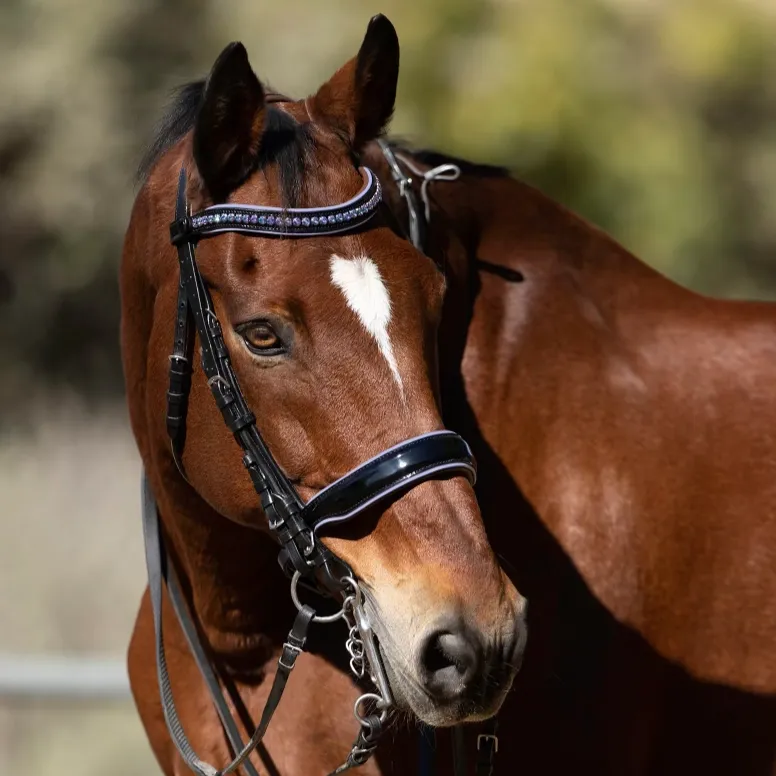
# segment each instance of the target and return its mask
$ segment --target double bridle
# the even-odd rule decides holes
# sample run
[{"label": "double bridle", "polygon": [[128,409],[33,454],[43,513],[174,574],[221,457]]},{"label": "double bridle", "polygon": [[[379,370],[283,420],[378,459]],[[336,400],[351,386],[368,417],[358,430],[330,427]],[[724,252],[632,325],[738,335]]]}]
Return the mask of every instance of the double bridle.
[{"label": "double bridle", "polygon": [[[328,486],[304,503],[264,442],[235,375],[213,304],[194,257],[197,242],[227,232],[273,237],[305,238],[353,231],[368,224],[381,204],[381,185],[369,168],[361,167],[364,186],[356,196],[342,204],[319,208],[282,208],[224,204],[208,207],[193,215],[188,212],[186,170],[180,171],[171,240],[177,249],[180,273],[173,351],[170,358],[167,422],[173,457],[182,475],[186,477],[182,459],[187,405],[191,384],[192,319],[199,339],[202,370],[226,424],[243,451],[244,460],[272,534],[280,545],[279,564],[291,580],[291,596],[299,612],[278,659],[276,675],[257,729],[244,745],[196,630],[163,541],[155,498],[144,474],[143,481],[144,535],[156,639],[157,671],[165,719],[173,741],[190,768],[202,776],[224,776],[242,765],[251,776],[258,776],[248,758],[263,737],[299,654],[303,650],[310,624],[345,621],[348,627],[347,649],[355,678],[370,677],[376,690],[358,697],[353,711],[360,724],[359,733],[346,761],[334,774],[365,763],[372,754],[392,710],[393,700],[365,607],[362,590],[349,567],[325,548],[316,534],[323,525],[355,519],[366,510],[428,480],[463,475],[474,485],[477,468],[468,444],[454,432],[443,430],[408,439],[370,459]],[[176,712],[164,654],[161,609],[164,584],[236,756],[229,765],[219,770],[199,759],[187,739]],[[405,179],[390,147],[380,144],[410,211],[411,242],[422,247],[421,221],[409,178]],[[323,617],[299,600],[300,581],[342,601],[338,612]],[[425,172],[421,196],[428,207],[425,184],[438,177]]]}]

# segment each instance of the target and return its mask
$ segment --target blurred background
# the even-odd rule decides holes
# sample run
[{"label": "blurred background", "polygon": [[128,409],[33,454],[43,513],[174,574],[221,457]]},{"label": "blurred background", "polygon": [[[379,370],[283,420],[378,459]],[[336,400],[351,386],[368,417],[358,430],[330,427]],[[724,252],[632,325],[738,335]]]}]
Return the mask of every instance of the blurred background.
[{"label": "blurred background", "polygon": [[[119,0],[64,3],[53,0],[3,0],[0,12],[0,292],[0,679],[19,679],[25,664],[39,679],[47,665],[27,662],[58,657],[123,660],[144,578],[139,511],[139,461],[126,423],[119,352],[117,266],[133,197],[135,168],[172,88],[205,74],[227,41],[243,40],[259,77],[292,96],[305,97],[358,49],[371,14],[382,11],[395,23],[403,49],[394,133],[426,147],[502,165],[599,225],[648,263],[683,284],[713,295],[775,299],[776,287],[776,3],[770,0],[352,0],[262,2],[258,0]],[[137,775],[157,772],[133,707],[127,699],[30,698],[8,688],[0,694],[0,773]],[[121,682],[108,664],[105,681]]]}]

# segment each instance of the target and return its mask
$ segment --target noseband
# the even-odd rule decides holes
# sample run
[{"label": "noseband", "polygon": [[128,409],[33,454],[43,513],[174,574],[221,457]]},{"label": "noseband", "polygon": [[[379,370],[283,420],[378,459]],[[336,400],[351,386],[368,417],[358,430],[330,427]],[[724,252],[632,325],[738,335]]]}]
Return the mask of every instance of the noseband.
[{"label": "noseband", "polygon": [[[192,368],[189,358],[192,319],[200,344],[202,368],[215,401],[228,427],[243,451],[243,463],[250,476],[270,529],[280,546],[279,563],[292,580],[291,593],[299,612],[280,657],[277,672],[262,718],[251,740],[244,747],[200,643],[163,544],[154,497],[144,477],[144,533],[157,645],[157,668],[165,719],[176,747],[190,767],[203,776],[222,776],[242,765],[254,776],[248,756],[262,739],[297,657],[304,647],[309,623],[345,620],[349,627],[348,647],[352,670],[359,679],[368,673],[378,691],[360,696],[353,711],[362,726],[347,761],[336,773],[364,763],[372,755],[393,703],[363,601],[362,590],[348,566],[325,548],[316,534],[323,526],[348,521],[425,481],[461,475],[474,485],[477,468],[468,444],[452,431],[440,430],[406,440],[358,466],[304,503],[262,438],[235,375],[214,305],[194,258],[197,242],[228,232],[265,237],[305,238],[350,232],[363,227],[376,215],[382,199],[379,179],[367,168],[360,169],[365,185],[355,197],[341,204],[320,208],[282,208],[245,205],[214,205],[190,216],[186,196],[187,180],[184,168],[179,175],[174,222],[170,226],[171,241],[177,248],[180,274],[173,351],[171,355],[167,401],[167,428],[176,465],[185,478],[182,456]],[[161,610],[163,581],[167,584],[169,595],[237,756],[228,767],[218,770],[198,759],[184,734],[175,709],[163,651]],[[328,617],[318,617],[312,608],[299,602],[297,586],[303,580],[343,602],[340,611]],[[367,712],[366,701],[373,701],[377,711]]]}]

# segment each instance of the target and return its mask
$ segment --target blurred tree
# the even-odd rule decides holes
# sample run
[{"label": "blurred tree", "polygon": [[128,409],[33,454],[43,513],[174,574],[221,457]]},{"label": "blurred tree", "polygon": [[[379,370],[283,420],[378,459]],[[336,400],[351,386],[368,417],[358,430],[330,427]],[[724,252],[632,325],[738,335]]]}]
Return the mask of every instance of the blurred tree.
[{"label": "blurred tree", "polygon": [[304,97],[358,50],[369,16],[381,10],[397,25],[403,54],[395,132],[418,143],[480,160],[500,163],[605,229],[632,251],[679,282],[713,294],[776,298],[776,80],[776,8],[771,0],[431,0],[425,2],[342,0],[336,4],[288,0],[280,6],[239,0],[119,0],[63,5],[52,0],[7,0],[0,8],[0,297],[0,339],[5,373],[0,389],[3,406],[29,393],[30,378],[44,376],[46,385],[70,384],[91,394],[110,395],[121,390],[116,272],[134,189],[133,171],[172,86],[205,74],[222,47],[233,38],[245,41],[259,76],[284,91]]}]

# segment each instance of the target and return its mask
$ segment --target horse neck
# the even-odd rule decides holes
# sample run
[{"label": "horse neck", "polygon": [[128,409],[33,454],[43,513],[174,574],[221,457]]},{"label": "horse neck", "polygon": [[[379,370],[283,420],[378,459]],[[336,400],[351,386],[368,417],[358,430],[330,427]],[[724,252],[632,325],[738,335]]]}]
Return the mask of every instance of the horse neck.
[{"label": "horse neck", "polygon": [[[612,402],[622,401],[636,369],[640,345],[650,337],[654,324],[670,308],[687,305],[694,296],[649,268],[603,232],[529,186],[506,175],[478,176],[475,171],[452,182],[434,182],[428,247],[447,268],[449,297],[440,337],[443,395],[454,413],[469,404],[495,441],[502,437],[513,439],[515,425],[522,429],[520,451],[510,451],[510,458],[531,457],[534,472],[541,466],[542,444],[531,450],[524,439],[545,439],[548,412],[556,425],[565,423],[570,432],[578,427],[579,403],[598,408],[608,390]],[[494,274],[492,264],[514,271],[511,276]],[[511,430],[498,419],[511,418]]]},{"label": "horse neck", "polygon": [[[602,231],[532,187],[506,174],[492,173],[481,178],[475,171],[461,176],[457,181],[433,183],[434,209],[430,222],[431,250],[447,251],[441,260],[447,265],[454,285],[467,285],[469,296],[479,293],[480,260],[518,271],[533,288],[530,296],[535,300],[537,286],[541,286],[544,303],[553,298],[561,302],[571,296],[584,296],[603,312],[614,314],[630,305],[635,296],[643,304],[668,294],[685,292],[642,262]],[[456,234],[456,242],[444,237],[442,233],[451,231]]]}]

